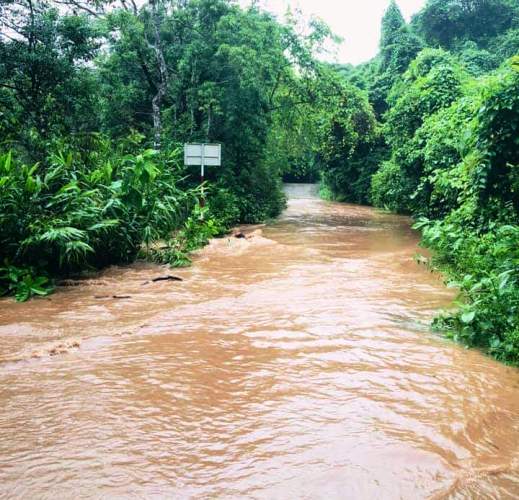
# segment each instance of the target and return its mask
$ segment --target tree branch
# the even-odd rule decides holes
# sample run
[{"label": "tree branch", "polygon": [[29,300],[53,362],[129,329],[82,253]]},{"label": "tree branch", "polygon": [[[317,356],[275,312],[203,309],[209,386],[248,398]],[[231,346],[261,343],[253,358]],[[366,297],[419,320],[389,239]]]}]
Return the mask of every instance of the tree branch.
[{"label": "tree branch", "polygon": [[65,5],[76,8],[85,12],[97,18],[101,18],[105,13],[104,11],[95,11],[83,3],[76,0],[53,0],[54,3],[61,5]]}]

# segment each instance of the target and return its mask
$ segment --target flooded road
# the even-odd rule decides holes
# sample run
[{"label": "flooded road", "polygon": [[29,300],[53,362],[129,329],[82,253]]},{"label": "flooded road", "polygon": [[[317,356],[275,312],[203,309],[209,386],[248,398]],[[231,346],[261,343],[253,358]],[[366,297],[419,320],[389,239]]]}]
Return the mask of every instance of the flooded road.
[{"label": "flooded road", "polygon": [[[407,218],[379,213],[369,208],[319,201],[310,186],[287,186],[292,199],[281,219],[243,238],[219,239],[202,251],[191,268],[179,270],[144,264],[111,269],[79,286],[63,288],[49,298],[22,304],[0,301],[0,498],[214,498],[319,499],[516,498],[519,494],[519,372],[429,333],[428,323],[436,311],[449,305],[454,295],[442,285],[441,279],[414,262],[418,239]],[[179,276],[183,281],[148,282],[167,273]]]}]

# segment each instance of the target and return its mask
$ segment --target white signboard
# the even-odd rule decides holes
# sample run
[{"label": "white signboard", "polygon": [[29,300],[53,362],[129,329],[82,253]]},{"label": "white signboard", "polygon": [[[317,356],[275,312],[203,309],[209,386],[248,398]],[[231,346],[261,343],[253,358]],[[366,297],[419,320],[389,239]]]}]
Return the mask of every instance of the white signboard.
[{"label": "white signboard", "polygon": [[221,166],[221,144],[185,144],[184,149],[184,161],[185,165],[212,166]]}]

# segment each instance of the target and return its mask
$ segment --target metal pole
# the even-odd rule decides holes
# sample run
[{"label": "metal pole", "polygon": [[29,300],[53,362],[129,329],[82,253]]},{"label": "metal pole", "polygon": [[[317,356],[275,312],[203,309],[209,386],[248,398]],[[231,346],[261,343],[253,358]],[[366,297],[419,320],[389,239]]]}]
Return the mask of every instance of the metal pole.
[{"label": "metal pole", "polygon": [[203,208],[205,205],[204,187],[205,165],[205,144],[202,144],[201,167],[201,195],[200,206]]}]

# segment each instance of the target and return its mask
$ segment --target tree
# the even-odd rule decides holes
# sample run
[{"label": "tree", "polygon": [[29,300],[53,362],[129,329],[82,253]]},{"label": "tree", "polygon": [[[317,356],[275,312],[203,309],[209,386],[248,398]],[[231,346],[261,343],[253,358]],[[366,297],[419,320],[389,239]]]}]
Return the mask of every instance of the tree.
[{"label": "tree", "polygon": [[[330,35],[329,28],[314,20],[305,39],[296,34],[295,17],[286,25],[279,24],[271,15],[254,8],[244,10],[225,0],[200,0],[185,3],[174,8],[160,8],[160,35],[164,64],[168,74],[166,87],[161,99],[161,123],[164,146],[186,141],[215,141],[224,143],[225,165],[218,170],[219,183],[232,191],[241,206],[242,217],[247,220],[273,216],[282,208],[282,197],[279,185],[279,164],[273,164],[265,148],[273,146],[273,129],[280,114],[288,114],[313,101],[311,88],[314,84],[317,65],[313,54]],[[156,32],[152,12],[142,8],[137,14],[123,10],[110,13],[110,50],[100,62],[100,77],[103,87],[105,121],[113,134],[127,133],[128,124],[148,136],[155,127],[157,113],[153,109],[161,79],[160,65],[150,66],[147,62],[157,60],[153,44],[147,44],[146,40],[154,40]],[[209,170],[208,181],[215,181],[216,177]]]},{"label": "tree", "polygon": [[391,0],[389,5],[383,17],[381,27],[381,31],[380,50],[383,51],[384,49],[393,45],[397,42],[399,31],[406,27],[406,22],[395,0]]},{"label": "tree", "polygon": [[[393,88],[389,97],[390,108],[386,116],[384,127],[385,137],[391,148],[391,161],[383,165],[380,172],[375,176],[372,191],[373,200],[380,206],[386,206],[398,211],[420,213],[420,210],[427,210],[424,200],[417,198],[415,194],[423,175],[424,161],[423,141],[421,139],[420,130],[427,118],[442,109],[449,107],[462,93],[462,86],[467,77],[465,71],[452,55],[440,49],[424,49],[412,63],[400,82]],[[385,181],[392,178],[392,184]],[[399,186],[396,190],[395,183]]]},{"label": "tree", "polygon": [[494,37],[510,28],[518,15],[519,7],[514,0],[428,0],[424,8],[414,18],[412,23],[419,34],[423,36],[427,43],[432,46],[439,45],[444,48],[453,48],[457,42],[471,40],[484,45],[488,39]]},{"label": "tree", "polygon": [[371,176],[376,170],[380,161],[381,147],[378,124],[366,96],[353,86],[338,82],[334,82],[340,91],[331,96],[323,97],[323,104],[328,111],[323,117],[320,127],[321,141],[320,154],[322,158],[323,182],[334,198],[351,202],[367,204],[369,200],[369,193]]},{"label": "tree", "polygon": [[418,37],[410,31],[396,2],[392,0],[382,20],[381,31],[380,51],[378,57],[378,65],[376,74],[369,88],[371,100],[378,115],[381,116],[387,109],[386,99],[392,86],[405,71],[410,63],[422,48],[422,44]]},{"label": "tree", "polygon": [[76,133],[95,130],[98,126],[95,112],[96,94],[95,79],[87,66],[94,58],[100,46],[100,34],[92,20],[85,15],[61,15],[46,2],[29,0],[16,0],[4,5],[1,14],[2,30],[0,36],[2,57],[0,63],[0,100],[7,111],[0,116],[0,128],[7,139],[20,145],[28,156],[37,158],[46,142],[57,135]]}]

